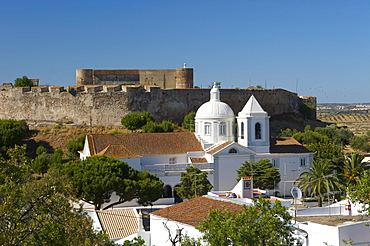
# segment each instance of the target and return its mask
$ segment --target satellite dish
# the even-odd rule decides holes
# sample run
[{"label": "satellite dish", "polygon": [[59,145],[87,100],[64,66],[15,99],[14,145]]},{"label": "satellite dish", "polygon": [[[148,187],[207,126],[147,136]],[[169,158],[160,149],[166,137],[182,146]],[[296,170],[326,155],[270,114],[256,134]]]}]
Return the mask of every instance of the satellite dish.
[{"label": "satellite dish", "polygon": [[302,191],[297,187],[293,187],[291,190],[291,194],[294,199],[301,199],[302,197]]}]

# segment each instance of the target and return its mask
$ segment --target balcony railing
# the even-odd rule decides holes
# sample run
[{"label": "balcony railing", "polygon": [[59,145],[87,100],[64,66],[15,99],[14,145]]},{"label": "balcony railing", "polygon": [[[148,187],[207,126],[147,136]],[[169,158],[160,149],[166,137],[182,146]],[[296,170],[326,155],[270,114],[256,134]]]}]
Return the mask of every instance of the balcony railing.
[{"label": "balcony railing", "polygon": [[152,173],[163,172],[163,173],[168,172],[185,172],[187,167],[193,166],[198,168],[202,171],[205,170],[209,171],[213,171],[214,169],[214,165],[210,163],[190,163],[185,164],[161,164],[147,165],[143,165],[142,168],[143,171],[148,171]]}]

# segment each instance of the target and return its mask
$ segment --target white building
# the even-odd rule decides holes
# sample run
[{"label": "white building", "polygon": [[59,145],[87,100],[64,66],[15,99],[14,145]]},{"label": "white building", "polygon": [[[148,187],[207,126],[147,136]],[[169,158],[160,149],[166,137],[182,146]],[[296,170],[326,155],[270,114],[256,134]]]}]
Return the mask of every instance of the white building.
[{"label": "white building", "polygon": [[87,135],[83,151],[79,152],[81,159],[96,155],[108,155],[126,161],[131,166],[142,171],[146,170],[157,175],[165,184],[165,192],[164,197],[176,196],[173,191],[174,187],[180,183],[180,174],[189,166],[195,166],[209,173],[208,177],[215,190],[230,190],[234,186],[237,175],[236,170],[240,168],[243,162],[248,161],[256,162],[263,159],[269,159],[274,166],[280,169],[281,182],[276,185],[276,190],[267,191],[270,195],[277,191],[282,195],[289,195],[294,181],[300,173],[306,170],[312,162],[314,153],[310,152],[293,138],[270,138],[269,129],[269,117],[252,94],[244,107],[237,117],[238,135],[234,135],[234,113],[230,106],[220,101],[220,91],[215,84],[210,92],[210,101],[205,103],[198,109],[195,119],[195,133],[184,132],[162,133],[109,134],[97,134]]}]

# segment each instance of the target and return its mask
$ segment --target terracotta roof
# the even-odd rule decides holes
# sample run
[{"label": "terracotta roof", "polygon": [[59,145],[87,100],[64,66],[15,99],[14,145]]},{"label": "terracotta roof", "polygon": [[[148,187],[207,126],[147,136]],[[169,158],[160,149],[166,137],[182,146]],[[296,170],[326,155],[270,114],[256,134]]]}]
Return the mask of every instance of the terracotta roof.
[{"label": "terracotta roof", "polygon": [[209,211],[217,209],[222,210],[224,209],[224,207],[231,211],[235,211],[243,209],[243,205],[212,199],[204,197],[199,197],[175,205],[158,210],[150,214],[152,214],[166,218],[186,224],[194,226],[198,226],[200,221],[202,221],[209,215]]},{"label": "terracotta roof", "polygon": [[184,154],[188,152],[203,151],[201,144],[196,138],[194,133],[186,132],[172,132],[170,133],[144,133],[122,134],[95,134],[87,136],[89,144],[91,156],[95,155],[111,145],[122,145],[128,150],[138,155],[145,156],[143,155]]},{"label": "terracotta roof", "polygon": [[233,143],[235,141],[228,141],[223,143],[219,145],[217,145],[217,144],[210,147],[205,151],[209,154],[213,154],[226,147]]},{"label": "terracotta roof", "polygon": [[103,229],[108,235],[110,239],[115,239],[124,238],[138,232],[138,220],[135,213],[134,209],[121,209],[119,210],[108,210],[96,211],[97,214]]},{"label": "terracotta roof", "polygon": [[282,137],[280,138],[271,138],[270,143],[270,153],[274,154],[279,153],[312,153],[308,150],[296,140],[294,138],[290,137]]},{"label": "terracotta roof", "polygon": [[117,158],[132,157],[141,157],[141,156],[129,150],[122,145],[118,144],[109,144],[108,146],[97,154],[98,156],[103,155],[109,156]]},{"label": "terracotta roof", "polygon": [[206,158],[202,158],[190,157],[191,163],[208,163],[207,159]]}]

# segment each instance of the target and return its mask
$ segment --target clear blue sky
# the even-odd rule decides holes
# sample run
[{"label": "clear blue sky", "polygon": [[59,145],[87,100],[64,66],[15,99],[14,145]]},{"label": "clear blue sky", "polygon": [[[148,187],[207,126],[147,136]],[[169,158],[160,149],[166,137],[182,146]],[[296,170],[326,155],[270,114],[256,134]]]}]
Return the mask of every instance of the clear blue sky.
[{"label": "clear blue sky", "polygon": [[246,88],[249,84],[265,86],[265,80],[268,88],[281,88],[295,92],[298,87],[298,94],[316,96],[319,103],[332,102],[370,102],[369,92],[370,78],[370,1],[310,0],[242,0],[238,1],[198,0],[137,1],[129,0],[112,1],[58,0],[15,0],[9,1],[0,0],[1,11],[0,18],[0,83],[13,82],[15,78],[26,75],[30,78],[39,78],[42,85],[75,85],[75,68],[175,68],[182,67],[185,61],[189,67],[194,67],[195,85],[206,87],[214,81],[221,81],[223,88],[239,87]]}]

